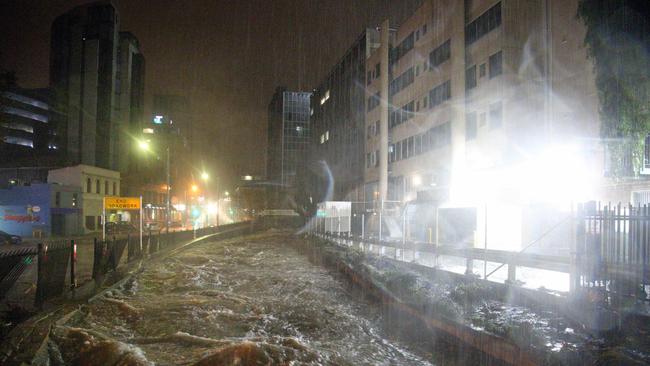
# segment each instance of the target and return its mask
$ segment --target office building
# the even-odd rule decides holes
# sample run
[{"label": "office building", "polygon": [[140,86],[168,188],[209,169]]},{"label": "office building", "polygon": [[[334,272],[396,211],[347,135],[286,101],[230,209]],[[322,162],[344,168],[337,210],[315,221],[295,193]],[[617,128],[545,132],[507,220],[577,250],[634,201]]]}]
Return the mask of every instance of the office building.
[{"label": "office building", "polygon": [[109,1],[100,1],[79,6],[56,18],[51,29],[50,78],[54,107],[62,112],[64,117],[58,124],[57,132],[63,138],[60,148],[65,151],[64,164],[83,164],[109,169],[118,169],[116,148],[118,131],[114,116],[116,98],[117,54],[119,43],[119,20],[117,11]]},{"label": "office building", "polygon": [[116,133],[111,150],[113,154],[113,160],[116,164],[115,170],[121,171],[123,179],[130,180],[130,175],[138,175],[138,168],[135,157],[137,146],[136,136],[139,136],[144,126],[144,84],[145,60],[136,37],[131,32],[120,32],[117,54],[116,82],[115,89],[114,117]]},{"label": "office building", "polygon": [[[333,196],[331,200],[363,201],[364,157],[365,118],[366,74],[369,74],[368,80],[379,72],[372,66],[366,69],[366,59],[374,48],[379,46],[379,32],[375,29],[366,29],[345,53],[312,94],[310,117],[311,141],[309,170],[316,201],[323,200],[328,187],[333,184]],[[320,171],[323,167],[316,162],[325,162],[332,174],[333,182],[328,181],[327,175]],[[374,135],[377,130],[375,125],[371,125],[368,129],[367,137]]]},{"label": "office building", "polygon": [[4,158],[0,159],[0,166],[14,166],[18,165],[25,166],[46,165],[56,162],[59,150],[59,143],[57,134],[56,121],[59,116],[53,109],[49,102],[49,89],[31,89],[9,88],[0,92],[0,155]]},{"label": "office building", "polygon": [[[297,175],[303,174],[310,141],[310,101],[311,93],[305,92],[288,91],[283,87],[278,87],[274,94],[268,108],[267,176],[269,180],[285,188],[290,188],[295,186]],[[330,139],[328,135],[323,139]]]},{"label": "office building", "polygon": [[[485,192],[491,178],[508,176],[503,172],[542,155],[549,148],[571,145],[571,156],[588,171],[601,173],[595,179],[602,183],[603,150],[599,142],[598,102],[592,66],[583,43],[585,28],[576,17],[577,2],[520,2],[487,0],[467,2],[446,0],[427,0],[399,27],[394,37],[382,37],[382,45],[367,58],[366,69],[386,64],[377,70],[388,70],[387,81],[380,78],[367,79],[366,129],[371,131],[378,120],[380,134],[367,136],[365,180],[367,200],[409,201],[424,200],[441,203],[473,204],[487,196],[518,196],[516,192]],[[507,182],[498,182],[497,186],[508,186]]]}]

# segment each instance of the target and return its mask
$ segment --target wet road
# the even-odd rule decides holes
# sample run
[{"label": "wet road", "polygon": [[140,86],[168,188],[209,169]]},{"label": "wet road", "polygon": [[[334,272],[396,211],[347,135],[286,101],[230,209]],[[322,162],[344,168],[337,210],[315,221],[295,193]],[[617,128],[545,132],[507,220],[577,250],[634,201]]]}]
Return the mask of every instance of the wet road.
[{"label": "wet road", "polygon": [[[95,360],[103,358],[119,359],[113,353],[130,354],[136,364],[230,364],[238,360],[244,364],[422,365],[430,364],[406,349],[404,345],[390,339],[383,330],[379,310],[349,292],[348,287],[325,268],[310,263],[306,257],[291,247],[301,240],[287,233],[270,232],[244,238],[200,244],[149,267],[121,289],[112,292],[106,297],[82,309],[81,315],[55,330],[54,338],[64,361],[68,363],[84,363],[75,358],[87,356]],[[111,345],[107,351],[97,351],[101,345]]]}]

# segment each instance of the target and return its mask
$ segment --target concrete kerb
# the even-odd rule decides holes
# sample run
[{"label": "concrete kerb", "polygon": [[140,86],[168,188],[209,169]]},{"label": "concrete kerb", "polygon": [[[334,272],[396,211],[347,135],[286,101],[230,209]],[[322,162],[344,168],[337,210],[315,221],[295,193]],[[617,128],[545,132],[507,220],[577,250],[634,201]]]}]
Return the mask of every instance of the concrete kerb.
[{"label": "concrete kerb", "polygon": [[[69,293],[62,299],[76,300],[72,303],[61,304],[43,313],[37,314],[14,328],[0,346],[0,365],[49,365],[48,350],[47,342],[53,325],[61,325],[78,314],[84,303],[90,304],[101,298],[109,291],[116,289],[128,282],[137,274],[143,271],[146,265],[156,263],[193,245],[212,239],[226,239],[236,232],[249,233],[253,231],[249,223],[245,223],[240,226],[200,237],[192,240],[176,248],[166,251],[155,253],[145,260],[142,259],[127,265],[127,269],[122,278],[97,292],[103,285],[90,281],[79,289],[84,289],[71,297]],[[82,297],[81,292],[92,291],[86,296]],[[116,271],[111,275],[117,275],[123,271]],[[30,341],[30,345],[25,345],[26,341]],[[36,334],[37,339],[32,339]]]}]

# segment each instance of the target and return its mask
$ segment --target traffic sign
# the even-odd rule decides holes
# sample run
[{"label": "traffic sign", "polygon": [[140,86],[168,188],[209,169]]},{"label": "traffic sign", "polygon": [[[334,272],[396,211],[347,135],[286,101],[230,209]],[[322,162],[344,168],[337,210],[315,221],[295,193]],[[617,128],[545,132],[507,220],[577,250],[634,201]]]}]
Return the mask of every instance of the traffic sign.
[{"label": "traffic sign", "polygon": [[139,210],[141,207],[140,202],[141,204],[141,197],[104,197],[104,205],[105,209],[110,210]]}]

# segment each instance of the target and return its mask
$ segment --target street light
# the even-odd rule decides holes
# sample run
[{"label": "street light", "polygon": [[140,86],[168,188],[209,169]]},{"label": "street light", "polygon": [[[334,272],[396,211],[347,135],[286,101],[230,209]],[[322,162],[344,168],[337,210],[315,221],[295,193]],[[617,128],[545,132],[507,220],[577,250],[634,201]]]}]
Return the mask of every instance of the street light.
[{"label": "street light", "polygon": [[[171,195],[170,162],[170,148],[168,143],[166,147],[166,187],[165,185],[166,193],[166,219],[167,223],[166,228],[166,233],[169,233],[169,228],[171,224],[171,200],[170,193]],[[142,150],[146,152],[150,152],[150,145],[149,141],[145,140],[138,140],[138,147]],[[159,160],[161,158],[158,156]]]},{"label": "street light", "polygon": [[202,172],[201,175],[201,179],[205,181],[209,180],[209,174],[206,172]]},{"label": "street light", "polygon": [[191,187],[191,191],[193,192],[197,192],[198,190],[198,186],[196,184],[192,184]]}]

